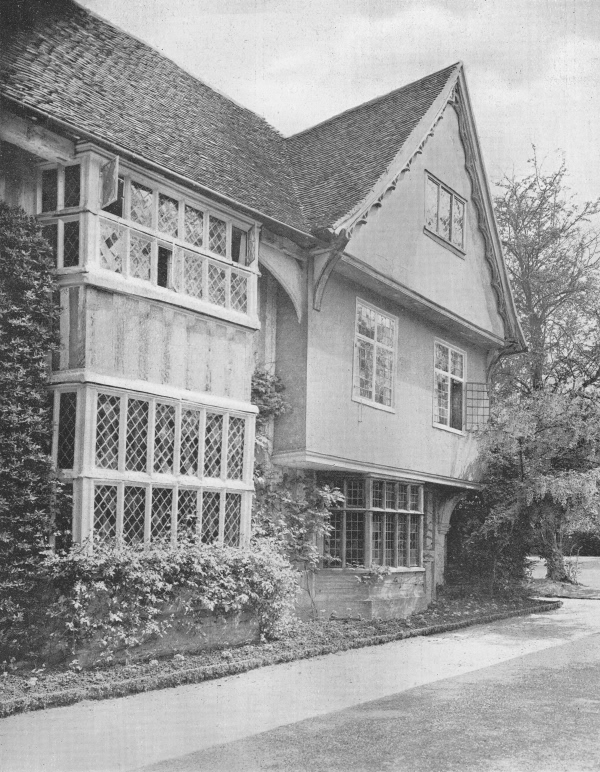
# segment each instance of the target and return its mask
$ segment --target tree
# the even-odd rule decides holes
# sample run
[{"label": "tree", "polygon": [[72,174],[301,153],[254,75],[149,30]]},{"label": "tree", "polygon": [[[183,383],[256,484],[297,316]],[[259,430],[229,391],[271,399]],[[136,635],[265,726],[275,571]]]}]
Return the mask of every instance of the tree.
[{"label": "tree", "polygon": [[57,283],[53,275],[54,260],[49,245],[41,236],[36,220],[0,202],[0,576],[0,644],[25,626],[38,571],[52,528],[52,510],[57,494],[50,465],[51,413],[48,390],[49,380],[49,357],[58,344],[57,310],[52,298]]},{"label": "tree", "polygon": [[490,507],[481,533],[496,533],[519,524],[519,534],[523,533],[524,522],[530,535],[530,543],[546,561],[549,578],[559,581],[569,580],[564,565],[562,545],[564,536],[576,530],[600,527],[598,484],[600,477],[600,406],[597,401],[576,393],[561,394],[541,391],[527,398],[518,395],[495,406],[490,424],[482,437],[482,457],[485,467],[485,492]]},{"label": "tree", "polygon": [[556,171],[545,173],[539,163],[534,150],[529,173],[522,178],[506,176],[497,184],[501,192],[495,199],[497,219],[518,312],[528,348],[528,352],[503,360],[495,378],[504,393],[517,389],[527,395],[544,388],[561,391],[567,389],[587,389],[600,383],[600,300],[598,234],[589,221],[600,212],[600,199],[578,205],[564,183],[567,173],[564,159]]}]

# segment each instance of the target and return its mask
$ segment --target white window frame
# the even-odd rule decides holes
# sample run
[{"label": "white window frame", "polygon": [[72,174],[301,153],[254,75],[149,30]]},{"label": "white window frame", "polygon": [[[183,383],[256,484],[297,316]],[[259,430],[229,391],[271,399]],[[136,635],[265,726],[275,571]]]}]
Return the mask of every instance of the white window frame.
[{"label": "white window frame", "polygon": [[[433,427],[457,434],[461,436],[465,434],[465,424],[466,418],[465,403],[467,379],[467,355],[465,351],[441,339],[435,339],[433,349]],[[437,414],[437,385],[436,378],[438,374],[448,378],[448,424],[443,423],[436,420]],[[457,429],[450,426],[451,418],[451,390],[450,388],[452,380],[462,383],[461,418],[461,429]],[[436,368],[436,346],[440,345],[448,349],[448,354],[449,370],[446,371]],[[463,366],[462,377],[451,374],[451,358],[452,352],[462,355]]]},{"label": "white window frame", "polygon": [[[395,413],[395,396],[398,329],[398,317],[362,299],[357,296],[355,307],[354,339],[352,400],[390,413]],[[392,353],[391,405],[386,405],[369,398],[360,395],[359,350],[359,341],[363,341],[373,346],[373,363],[372,392],[375,396],[377,378],[376,367],[378,347]],[[393,343],[391,348],[376,341],[377,335],[372,339],[359,333],[359,309],[361,305],[393,322],[394,326]]]},{"label": "white window frame", "polygon": [[[225,304],[211,304],[243,315],[253,315],[255,302],[253,282],[257,273],[257,246],[258,242],[255,225],[230,216],[223,212],[205,205],[172,189],[159,185],[155,181],[133,172],[122,170],[118,177],[123,180],[123,216],[119,217],[102,209],[98,209],[99,219],[97,253],[99,261],[101,238],[101,220],[111,221],[125,230],[125,242],[121,276],[133,282],[157,286],[156,273],[158,246],[166,246],[172,250],[170,277],[167,289],[187,297],[196,297],[187,294],[181,284],[183,252],[187,251],[198,255],[203,261],[203,282],[204,292],[203,301],[210,303],[208,289],[208,264],[212,263],[225,271]],[[152,244],[151,277],[150,282],[130,276],[129,267],[130,234],[135,232],[148,238]],[[152,220],[150,227],[131,220],[131,183],[141,185],[152,190]],[[158,207],[160,194],[178,202],[178,231],[176,237],[158,230]],[[203,231],[202,246],[197,246],[185,240],[185,205],[203,213]],[[226,254],[222,255],[209,248],[210,217],[224,221],[226,228]],[[237,309],[231,304],[231,286],[233,273],[245,276],[247,284],[246,295],[246,311]],[[231,255],[233,226],[246,233],[247,264],[234,262]]]},{"label": "white window frame", "polygon": [[[426,170],[425,175],[424,214],[425,219],[424,232],[433,239],[459,256],[464,258],[466,254],[465,247],[465,237],[467,221],[467,203],[466,199],[457,193],[451,188]],[[450,228],[450,237],[448,240],[440,231],[439,226],[440,190],[446,191],[450,195],[451,201]],[[436,213],[436,219],[437,227],[433,230],[427,223],[427,190],[429,181],[436,185],[438,190]],[[457,200],[463,205],[463,223],[461,244],[459,245],[452,240],[452,232],[454,219],[454,201]]]},{"label": "white window frame", "polygon": [[[96,486],[117,486],[116,531],[117,542],[122,539],[125,486],[140,487],[146,489],[144,532],[144,545],[151,542],[151,512],[152,490],[156,488],[166,488],[173,490],[170,539],[173,544],[177,541],[179,490],[192,490],[198,493],[197,533],[201,534],[202,520],[202,492],[218,493],[220,497],[219,538],[215,543],[223,544],[225,511],[227,494],[240,495],[239,547],[245,542],[248,530],[252,488],[252,471],[250,461],[250,443],[252,439],[249,415],[236,411],[139,392],[102,386],[91,389],[93,416],[91,427],[92,446],[91,451],[92,467],[90,476],[92,485],[91,500],[91,537],[93,541],[95,515],[94,508]],[[117,469],[101,467],[96,464],[97,406],[99,394],[114,396],[120,400],[119,407]],[[127,409],[129,398],[149,403],[148,414],[146,454],[146,469],[142,471],[126,470],[127,422]],[[168,473],[154,470],[154,425],[157,402],[175,407],[175,424],[173,450],[173,471]],[[198,475],[183,475],[179,469],[181,442],[181,416],[183,411],[189,409],[199,411]],[[220,478],[204,477],[204,458],[206,413],[222,415],[221,454]],[[244,419],[244,441],[242,447],[242,478],[227,478],[227,466],[230,416]]]}]

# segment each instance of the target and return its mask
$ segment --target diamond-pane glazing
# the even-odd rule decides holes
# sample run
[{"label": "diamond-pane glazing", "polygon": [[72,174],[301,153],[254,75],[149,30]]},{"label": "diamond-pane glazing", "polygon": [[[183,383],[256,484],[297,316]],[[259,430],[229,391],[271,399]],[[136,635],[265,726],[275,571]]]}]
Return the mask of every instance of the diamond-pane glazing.
[{"label": "diamond-pane glazing", "polygon": [[116,534],[117,490],[116,485],[95,485],[94,496],[94,524],[93,528],[95,541],[104,541],[108,539],[115,538]]},{"label": "diamond-pane glazing", "polygon": [[113,271],[118,273],[122,273],[125,244],[125,229],[115,224],[108,220],[101,219],[100,254],[100,263],[102,268]]},{"label": "diamond-pane glazing", "polygon": [[241,519],[241,495],[234,493],[226,493],[225,511],[224,520],[224,544],[232,546],[239,546]]},{"label": "diamond-pane glazing", "polygon": [[125,467],[129,471],[145,472],[147,468],[148,428],[149,405],[148,401],[129,398],[127,409],[126,457]]},{"label": "diamond-pane glazing", "polygon": [[398,515],[398,532],[397,536],[398,552],[398,566],[407,566],[408,564],[407,546],[408,540],[408,515]]},{"label": "diamond-pane glazing", "polygon": [[77,396],[75,392],[62,392],[59,396],[59,421],[58,438],[57,467],[60,469],[72,469],[74,464],[74,459],[76,428],[76,412]]},{"label": "diamond-pane glazing", "polygon": [[197,509],[198,490],[180,489],[178,493],[177,535],[179,540],[193,537],[197,531],[197,519],[198,514]]},{"label": "diamond-pane glazing", "polygon": [[175,410],[174,406],[160,403],[156,402],[154,442],[154,472],[173,473],[174,446],[175,436]]},{"label": "diamond-pane glazing", "polygon": [[134,544],[144,542],[144,534],[146,503],[146,488],[139,486],[125,486],[124,493],[123,518],[123,541],[127,544]]},{"label": "diamond-pane glazing", "polygon": [[201,537],[202,542],[207,543],[212,543],[218,541],[219,531],[220,505],[220,493],[212,491],[204,491],[202,495],[202,514]]},{"label": "diamond-pane glazing", "polygon": [[185,232],[184,239],[189,243],[195,246],[202,246],[203,240],[204,216],[202,212],[192,207],[186,205],[184,217]]},{"label": "diamond-pane glazing", "polygon": [[151,276],[152,246],[152,241],[148,238],[132,231],[130,237],[129,273],[133,277],[145,280],[150,282]]},{"label": "diamond-pane glazing", "polygon": [[227,456],[227,476],[231,479],[242,479],[243,475],[244,447],[245,421],[243,418],[230,416],[229,421]]},{"label": "diamond-pane glazing", "polygon": [[183,276],[183,291],[188,295],[199,298],[203,298],[203,259],[198,255],[186,250],[184,251]]},{"label": "diamond-pane glazing", "polygon": [[209,217],[209,249],[222,256],[226,256],[227,252],[227,227],[225,222],[211,215]]},{"label": "diamond-pane glazing", "polygon": [[131,186],[131,199],[130,218],[132,221],[148,227],[152,227],[152,216],[153,194],[152,190],[132,181]]},{"label": "diamond-pane glazing", "polygon": [[154,487],[152,490],[151,513],[151,537],[152,541],[169,538],[171,531],[171,519],[173,496],[173,488]]},{"label": "diamond-pane glazing", "polygon": [[324,564],[330,566],[340,566],[342,562],[342,549],[341,551],[344,512],[339,511],[331,511],[329,522],[331,529],[325,537],[324,552]]},{"label": "diamond-pane glazing", "polygon": [[223,423],[223,415],[207,413],[206,418],[205,440],[204,461],[204,475],[208,477],[220,477],[221,473],[221,459],[222,445]]},{"label": "diamond-pane glazing", "polygon": [[180,463],[180,474],[194,476],[198,476],[199,431],[199,425],[200,415],[199,411],[183,409],[181,417]]},{"label": "diamond-pane glazing", "polygon": [[247,276],[232,271],[231,274],[230,297],[230,304],[232,309],[245,313],[247,312]]},{"label": "diamond-pane glazing", "polygon": [[73,267],[79,265],[79,246],[80,242],[79,229],[79,221],[73,221],[65,222],[63,226],[63,267]]},{"label": "diamond-pane glazing", "polygon": [[103,468],[118,469],[119,424],[120,420],[120,397],[106,394],[98,394],[96,437],[96,465]]},{"label": "diamond-pane glazing", "polygon": [[213,263],[209,263],[208,268],[208,301],[220,306],[225,306],[226,302],[226,271]]},{"label": "diamond-pane glazing", "polygon": [[178,233],[178,201],[159,193],[158,212],[158,230],[162,232],[176,237]]},{"label": "diamond-pane glazing", "polygon": [[64,172],[64,208],[78,207],[80,203],[80,171],[81,167],[79,164],[70,166],[65,167]]}]

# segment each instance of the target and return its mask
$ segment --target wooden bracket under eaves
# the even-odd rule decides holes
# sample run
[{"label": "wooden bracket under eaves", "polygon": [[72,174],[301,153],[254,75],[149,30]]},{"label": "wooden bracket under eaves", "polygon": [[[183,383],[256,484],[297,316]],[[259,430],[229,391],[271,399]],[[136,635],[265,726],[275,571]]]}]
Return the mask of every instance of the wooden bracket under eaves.
[{"label": "wooden bracket under eaves", "polygon": [[313,251],[313,308],[320,312],[324,292],[329,278],[336,265],[342,256],[350,238],[345,229],[337,234],[327,233],[330,243],[327,248]]}]

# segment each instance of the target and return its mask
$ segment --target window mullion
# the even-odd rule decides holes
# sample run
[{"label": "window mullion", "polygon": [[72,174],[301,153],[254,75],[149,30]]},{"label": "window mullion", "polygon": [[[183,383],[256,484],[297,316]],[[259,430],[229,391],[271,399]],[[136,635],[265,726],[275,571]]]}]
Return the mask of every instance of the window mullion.
[{"label": "window mullion", "polygon": [[346,510],[342,510],[341,545],[340,549],[341,555],[341,564],[342,568],[346,568],[346,523],[347,519],[346,514]]},{"label": "window mullion", "polygon": [[128,395],[122,395],[120,399],[119,439],[118,440],[118,454],[117,467],[119,472],[124,473],[125,471],[125,453],[127,429],[127,423]]}]

